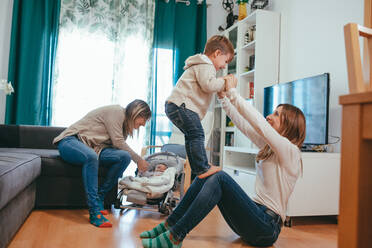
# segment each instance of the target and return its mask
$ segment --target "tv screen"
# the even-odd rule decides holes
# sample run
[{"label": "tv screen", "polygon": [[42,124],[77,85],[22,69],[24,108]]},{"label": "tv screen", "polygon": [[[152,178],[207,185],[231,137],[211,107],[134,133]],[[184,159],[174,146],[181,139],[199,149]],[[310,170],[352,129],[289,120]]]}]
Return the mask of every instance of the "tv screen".
[{"label": "tv screen", "polygon": [[302,110],[306,118],[306,137],[303,145],[320,145],[328,143],[328,126],[329,104],[329,73],[325,73],[320,75],[319,75],[297,80],[291,82],[278,84],[264,88],[264,115],[265,117],[273,112],[278,105],[282,103],[286,103],[294,105]]}]

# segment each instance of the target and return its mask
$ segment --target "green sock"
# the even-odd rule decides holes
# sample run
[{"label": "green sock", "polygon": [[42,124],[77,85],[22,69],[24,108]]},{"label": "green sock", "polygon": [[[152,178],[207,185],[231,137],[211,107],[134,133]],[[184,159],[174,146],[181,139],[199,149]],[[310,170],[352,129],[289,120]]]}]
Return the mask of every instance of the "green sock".
[{"label": "green sock", "polygon": [[180,241],[176,241],[172,236],[169,230],[161,234],[155,238],[149,239],[144,239],[142,240],[142,244],[144,248],[181,248],[182,246],[182,242]]},{"label": "green sock", "polygon": [[145,231],[140,234],[140,238],[154,238],[158,236],[160,234],[168,230],[168,227],[166,223],[164,222],[161,223],[156,226],[156,227],[149,231]]}]

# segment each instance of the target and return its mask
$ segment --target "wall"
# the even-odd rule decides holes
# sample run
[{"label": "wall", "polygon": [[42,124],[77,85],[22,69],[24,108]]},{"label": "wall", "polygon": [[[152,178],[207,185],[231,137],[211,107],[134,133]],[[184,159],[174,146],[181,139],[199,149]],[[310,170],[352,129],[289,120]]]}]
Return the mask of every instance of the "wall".
[{"label": "wall", "polygon": [[[7,79],[8,71],[9,48],[10,42],[10,38],[11,24],[12,14],[13,0],[1,0],[0,3],[0,79]],[[0,124],[4,123],[6,96],[2,90],[0,93]]]},{"label": "wall", "polygon": [[[281,0],[279,1],[270,1],[269,10],[281,12],[280,67],[279,81],[284,82],[319,74],[329,72],[331,77],[330,84],[330,100],[329,135],[341,137],[341,107],[338,103],[339,96],[348,93],[347,70],[344,41],[343,26],[347,23],[352,22],[363,24],[364,4],[364,0],[314,0],[310,1],[304,0]],[[226,13],[222,8],[221,1],[211,1],[207,11],[208,37],[219,32],[215,29],[222,23],[225,23]],[[333,146],[336,151],[340,151],[340,142]],[[335,142],[335,138],[330,137],[329,142]]]},{"label": "wall", "polygon": [[[226,19],[228,12],[222,8],[222,0],[206,0],[207,4],[207,38],[211,37],[211,36],[219,33],[218,28],[219,26],[226,27]],[[238,15],[238,8],[237,4],[234,4],[234,15]],[[233,1],[236,2],[235,0]]]}]

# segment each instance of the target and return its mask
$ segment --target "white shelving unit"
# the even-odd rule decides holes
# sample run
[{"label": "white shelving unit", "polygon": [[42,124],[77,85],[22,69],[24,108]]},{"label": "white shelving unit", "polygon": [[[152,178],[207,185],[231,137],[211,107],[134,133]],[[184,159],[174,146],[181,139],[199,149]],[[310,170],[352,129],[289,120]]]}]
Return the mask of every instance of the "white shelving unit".
[{"label": "white shelving unit", "polygon": [[[249,98],[250,93],[249,88],[249,82],[254,82],[254,105],[261,113],[263,109],[263,88],[278,83],[279,71],[280,27],[280,14],[275,12],[262,10],[257,10],[242,20],[237,23],[238,29],[237,54],[237,71],[240,94],[245,98]],[[254,40],[247,42],[245,36],[249,29],[255,25],[255,30]],[[250,57],[254,54],[254,65],[250,65]]]},{"label": "white shelving unit", "polygon": [[[220,76],[228,74],[234,74],[238,80],[238,85],[237,89],[241,95],[262,112],[263,106],[263,88],[278,83],[279,65],[279,42],[280,20],[280,14],[275,12],[263,10],[257,10],[242,20],[238,22],[222,33],[231,40],[234,45],[235,55],[233,60],[223,72],[219,72]],[[213,134],[212,139],[212,143],[219,143],[219,145],[214,144],[212,153],[219,152],[219,157],[213,155],[211,162],[217,165],[223,165],[223,158],[225,147],[241,147],[254,148],[249,139],[239,132],[235,126],[228,126],[226,115],[218,102],[215,108],[215,117]],[[249,30],[252,26],[256,26],[255,31],[254,39],[247,42],[245,37]],[[254,98],[250,98],[250,82],[254,84],[253,93]],[[255,59],[252,58],[250,63],[250,58],[253,54]]]}]

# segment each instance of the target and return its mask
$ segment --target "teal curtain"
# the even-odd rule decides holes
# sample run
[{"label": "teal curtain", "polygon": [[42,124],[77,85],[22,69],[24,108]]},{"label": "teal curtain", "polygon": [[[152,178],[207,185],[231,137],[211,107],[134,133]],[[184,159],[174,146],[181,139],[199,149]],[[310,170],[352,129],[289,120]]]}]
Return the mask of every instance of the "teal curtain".
[{"label": "teal curtain", "polygon": [[53,65],[55,56],[57,41],[60,4],[60,0],[14,0],[12,23],[8,78],[14,85],[15,93],[7,97],[5,123],[10,124],[50,125],[51,116],[51,86],[53,74]]},{"label": "teal curtain", "polygon": [[[167,121],[163,108],[165,99],[158,99],[159,92],[164,86],[160,80],[158,81],[159,54],[158,53],[159,49],[172,49],[172,80],[174,85],[183,72],[184,61],[190,56],[199,53],[203,52],[206,39],[206,4],[205,0],[200,4],[195,0],[190,0],[191,4],[188,6],[184,3],[176,3],[175,0],[171,0],[167,3],[163,0],[157,0],[155,8],[154,40],[153,44],[154,48],[154,71],[151,100],[153,114],[151,122],[151,137],[150,141],[151,145],[155,145],[157,136],[170,136],[170,126],[160,122]],[[161,128],[158,128],[160,124]],[[169,128],[163,128],[167,126]]]}]

